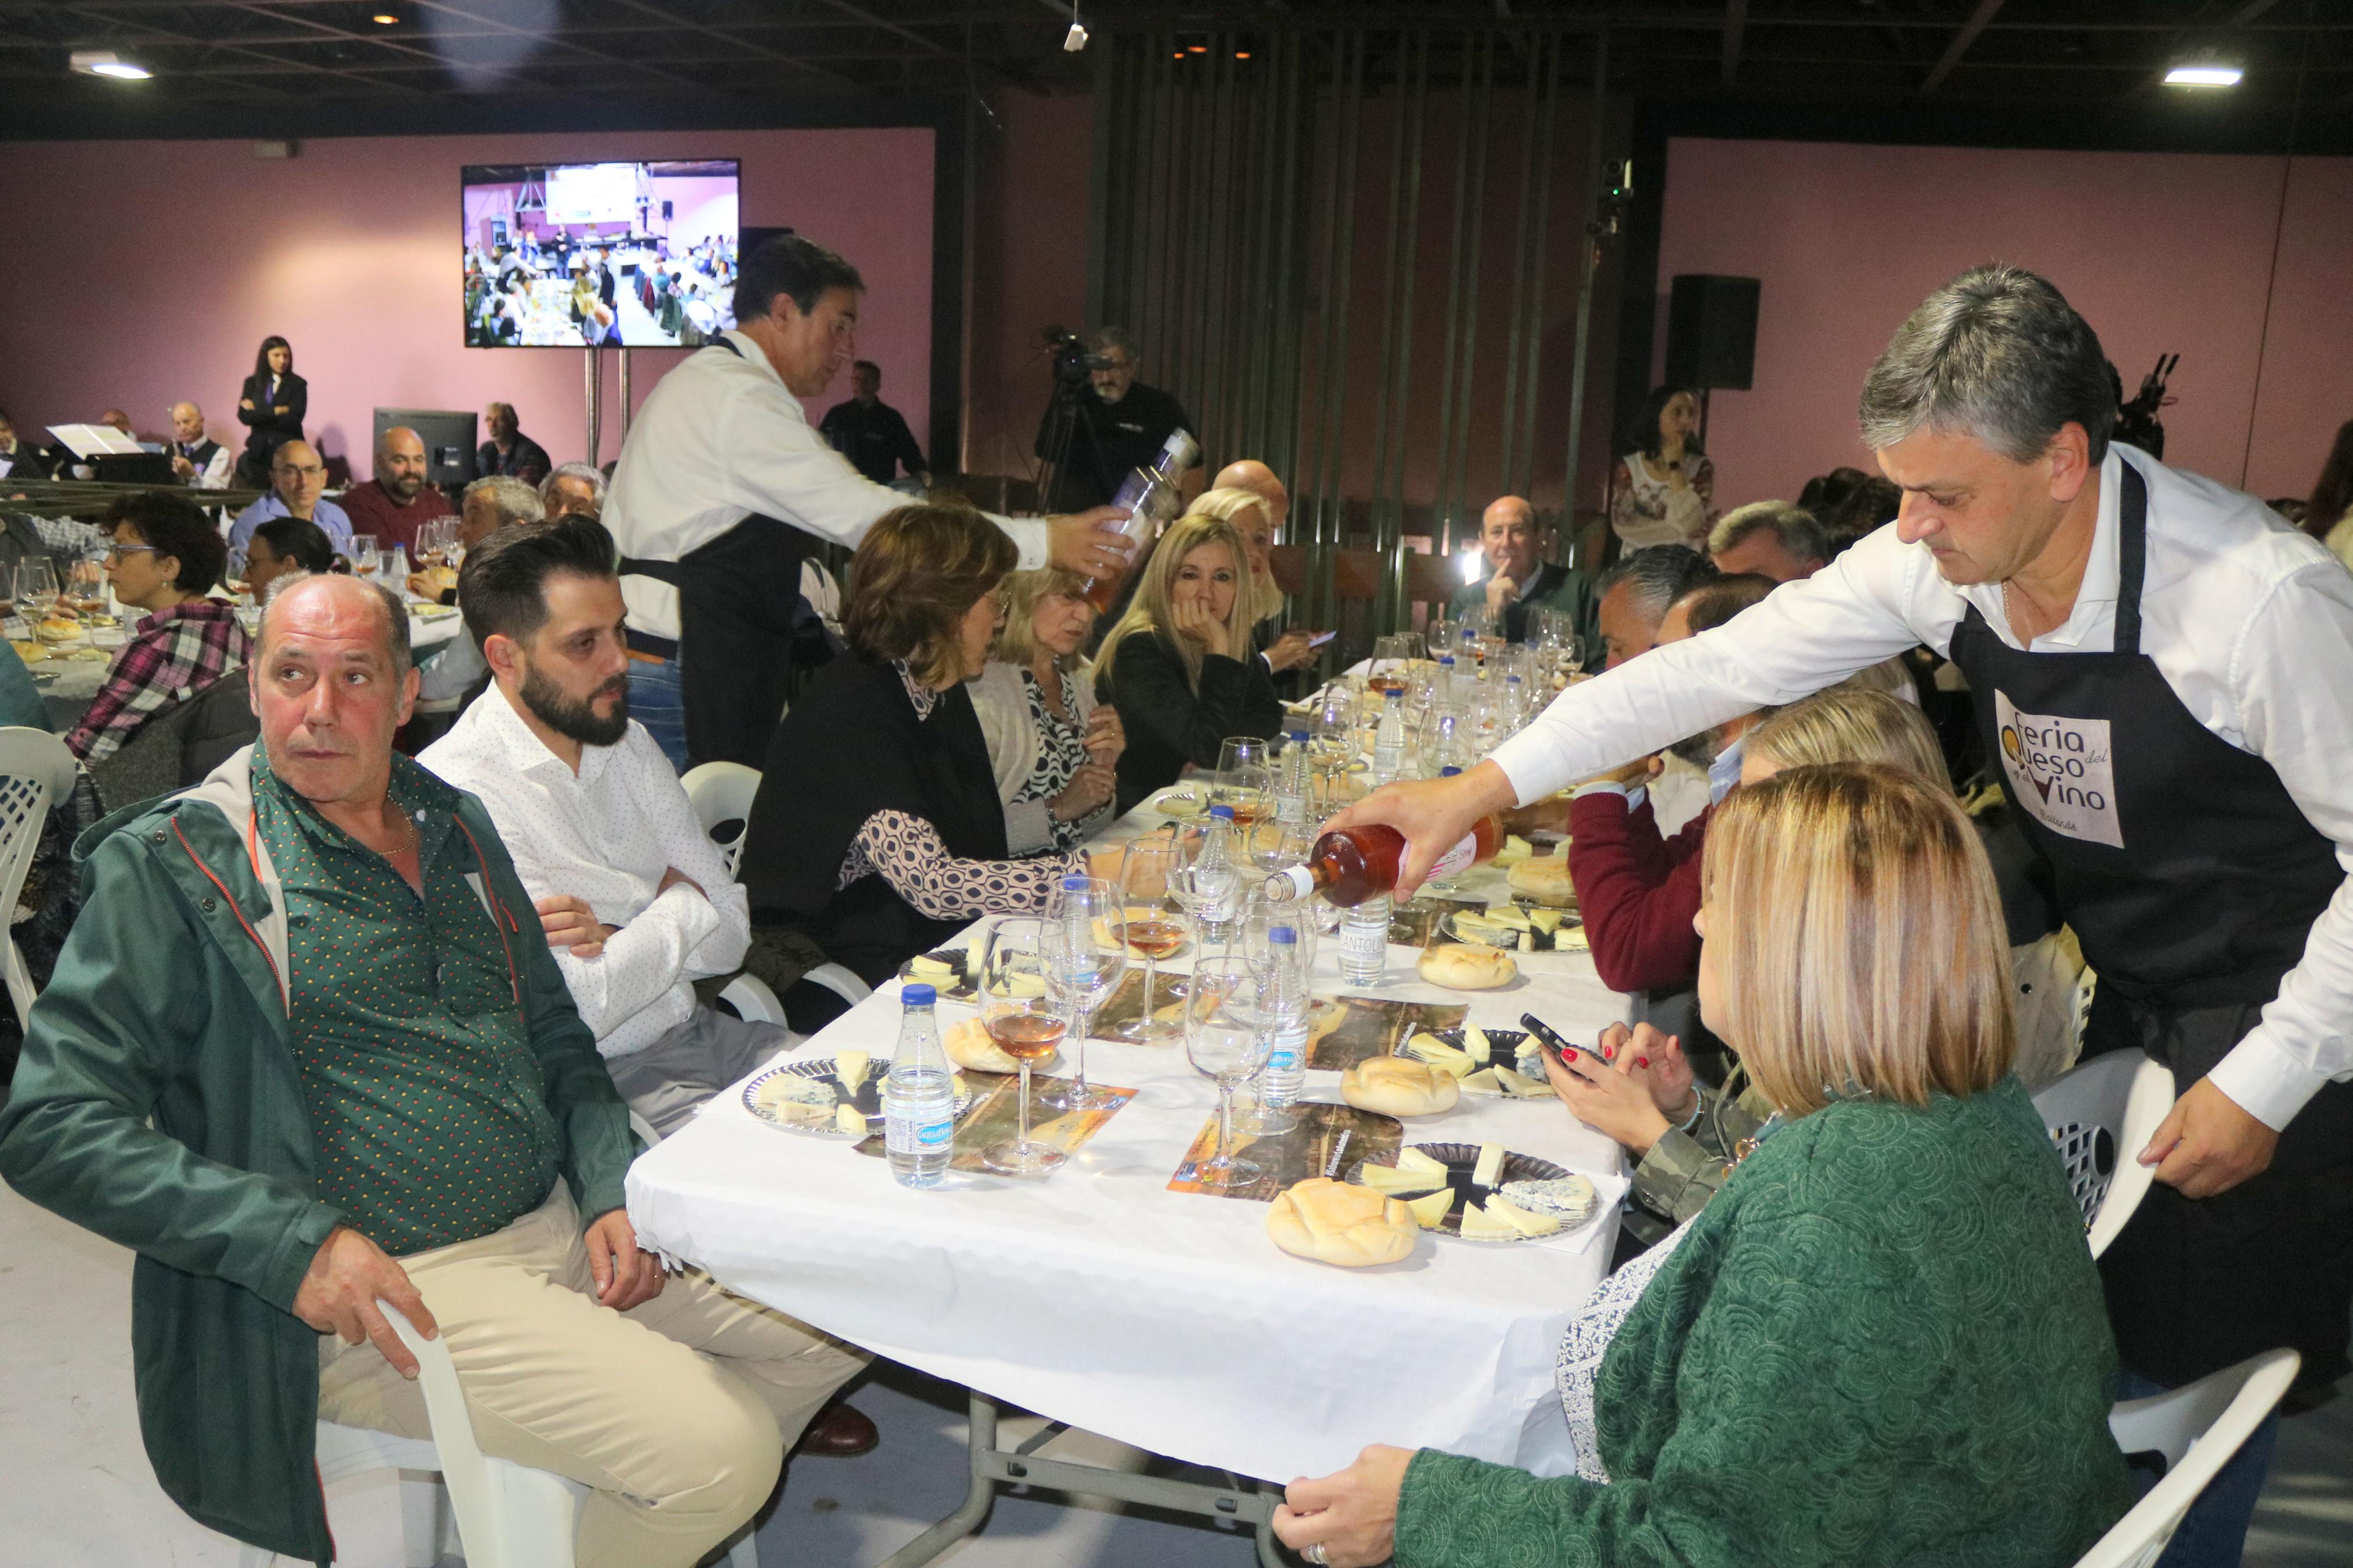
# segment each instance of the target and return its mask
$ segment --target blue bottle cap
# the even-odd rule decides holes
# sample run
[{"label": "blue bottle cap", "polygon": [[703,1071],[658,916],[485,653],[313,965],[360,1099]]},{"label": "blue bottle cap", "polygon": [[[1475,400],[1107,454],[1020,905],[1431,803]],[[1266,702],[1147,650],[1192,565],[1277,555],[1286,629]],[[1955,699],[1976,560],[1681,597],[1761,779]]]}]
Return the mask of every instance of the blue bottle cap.
[{"label": "blue bottle cap", "polygon": [[1269,929],[1268,939],[1271,944],[1278,946],[1296,946],[1297,935],[1293,928],[1287,926],[1276,926]]},{"label": "blue bottle cap", "polygon": [[903,985],[902,994],[902,1004],[908,1007],[920,1006],[929,1007],[935,1005],[936,992],[934,984],[915,983]]},{"label": "blue bottle cap", "polygon": [[1440,768],[1439,776],[1442,778],[1459,775],[1462,770],[1458,766],[1449,765]]},{"label": "blue bottle cap", "polygon": [[1286,731],[1287,738],[1295,742],[1304,742],[1308,738],[1308,731],[1302,729],[1293,729]]},{"label": "blue bottle cap", "polygon": [[1226,805],[1218,805],[1210,807],[1211,817],[1231,822],[1235,816],[1235,812],[1232,806]]},{"label": "blue bottle cap", "polygon": [[1439,665],[1451,667],[1455,662],[1452,654],[1441,654],[1438,660]]},{"label": "blue bottle cap", "polygon": [[1067,875],[1061,881],[1060,885],[1064,891],[1077,891],[1085,889],[1088,879],[1078,875]]}]

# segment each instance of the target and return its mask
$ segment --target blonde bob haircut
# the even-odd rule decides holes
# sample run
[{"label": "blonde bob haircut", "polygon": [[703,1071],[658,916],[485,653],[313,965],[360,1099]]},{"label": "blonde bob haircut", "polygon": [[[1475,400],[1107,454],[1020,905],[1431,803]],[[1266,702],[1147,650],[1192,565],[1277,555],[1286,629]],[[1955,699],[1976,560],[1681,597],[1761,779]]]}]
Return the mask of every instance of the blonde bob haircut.
[{"label": "blonde bob haircut", "polygon": [[1162,537],[1143,571],[1142,579],[1128,611],[1105,637],[1096,659],[1098,683],[1110,682],[1120,645],[1131,636],[1164,634],[1184,663],[1188,687],[1198,693],[1203,648],[1173,632],[1172,591],[1177,574],[1188,555],[1208,545],[1223,545],[1229,553],[1236,577],[1235,605],[1229,615],[1222,647],[1213,645],[1208,650],[1240,660],[1251,657],[1250,639],[1253,623],[1248,616],[1250,574],[1248,550],[1236,525],[1225,519],[1196,513],[1179,518]]},{"label": "blonde bob haircut", "polygon": [[841,619],[845,641],[854,652],[880,660],[903,660],[916,681],[941,689],[979,672],[963,668],[959,623],[977,601],[996,588],[1018,563],[1016,548],[1008,535],[976,510],[961,506],[921,504],[896,508],[876,520],[852,556]]},{"label": "blonde bob haircut", "polygon": [[1953,791],[1948,768],[1932,726],[1919,709],[1881,690],[1841,686],[1775,710],[1748,732],[1743,748],[1782,769],[1843,763],[1881,764],[1908,771],[1948,794]]},{"label": "blonde bob haircut", "polygon": [[[1084,603],[1085,578],[1065,568],[1050,566],[1013,572],[1007,579],[1007,615],[991,645],[989,658],[1028,668],[1040,647],[1034,627],[1036,611],[1044,599],[1056,595]],[[1065,671],[1075,669],[1083,662],[1082,654],[1056,655],[1054,668]]]},{"label": "blonde bob haircut", "polygon": [[1728,795],[1707,828],[1702,896],[1712,915],[1706,957],[1717,978],[1724,1016],[1711,1020],[1770,1101],[1788,1116],[1804,1116],[1837,1100],[1872,1099],[1923,1108],[1936,1092],[1961,1099],[1994,1086],[2010,1069],[2016,1051],[2010,967],[1996,886],[1978,836],[1949,791],[1888,765],[1846,763],[1798,767]]},{"label": "blonde bob haircut", "polygon": [[[1239,487],[1229,486],[1209,489],[1196,499],[1187,510],[1187,515],[1219,517],[1234,523],[1239,531],[1257,527],[1266,529],[1271,545],[1275,519],[1268,500],[1258,492]],[[1271,569],[1264,576],[1251,571],[1242,595],[1250,626],[1282,610],[1284,595],[1272,580]]]}]

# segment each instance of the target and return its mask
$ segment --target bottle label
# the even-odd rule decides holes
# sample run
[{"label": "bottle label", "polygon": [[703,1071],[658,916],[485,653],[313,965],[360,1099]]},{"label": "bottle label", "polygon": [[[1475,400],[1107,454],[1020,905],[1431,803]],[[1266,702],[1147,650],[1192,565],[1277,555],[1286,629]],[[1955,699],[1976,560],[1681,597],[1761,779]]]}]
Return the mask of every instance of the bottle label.
[{"label": "bottle label", "polygon": [[1285,1074],[1299,1067],[1299,1055],[1295,1048],[1277,1048],[1270,1052],[1265,1070],[1270,1074]]},{"label": "bottle label", "polygon": [[1430,873],[1430,880],[1446,878],[1466,868],[1472,864],[1476,853],[1476,834],[1465,837],[1451,848],[1433,865]]},{"label": "bottle label", "polygon": [[953,1117],[929,1121],[903,1115],[888,1119],[885,1131],[886,1149],[890,1153],[905,1154],[935,1153],[950,1146],[954,1130]]},{"label": "bottle label", "polygon": [[1277,820],[1286,826],[1303,826],[1307,817],[1308,801],[1305,795],[1284,795],[1277,797]]},{"label": "bottle label", "polygon": [[1386,960],[1387,920],[1377,922],[1352,919],[1344,922],[1341,937],[1342,956],[1345,960],[1355,965],[1380,966]]}]

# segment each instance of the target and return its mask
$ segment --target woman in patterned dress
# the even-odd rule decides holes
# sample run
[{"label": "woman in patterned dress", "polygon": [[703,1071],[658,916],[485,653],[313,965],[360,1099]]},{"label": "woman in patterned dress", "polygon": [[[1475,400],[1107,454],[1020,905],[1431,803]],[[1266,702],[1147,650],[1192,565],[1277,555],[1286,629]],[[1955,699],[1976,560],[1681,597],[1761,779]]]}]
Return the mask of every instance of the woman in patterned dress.
[{"label": "woman in patterned dress", "polygon": [[777,728],[748,821],[741,872],[756,925],[799,932],[872,984],[983,914],[1042,912],[1065,875],[1088,871],[1087,856],[1075,850],[1016,860],[1008,856],[1003,813],[966,679],[979,672],[1005,608],[1005,580],[1018,559],[1011,541],[979,513],[959,506],[900,507],[876,521],[852,558],[841,623],[849,652],[823,668]]},{"label": "woman in patterned dress", "polygon": [[1006,813],[1008,852],[1018,857],[1050,849],[1068,852],[1095,835],[1112,817],[1117,758],[1125,742],[1117,710],[1093,701],[1091,668],[1081,654],[1095,615],[1083,595],[1083,578],[1057,567],[1014,573],[1008,579],[1008,613],[991,647],[989,664],[969,686]]},{"label": "woman in patterned dress", "polygon": [[1697,435],[1699,407],[1696,395],[1686,389],[1663,385],[1650,393],[1635,428],[1634,448],[1620,457],[1612,477],[1611,522],[1625,552],[1662,544],[1682,543],[1705,553],[1707,535],[1715,520],[1713,465],[1702,449]]}]

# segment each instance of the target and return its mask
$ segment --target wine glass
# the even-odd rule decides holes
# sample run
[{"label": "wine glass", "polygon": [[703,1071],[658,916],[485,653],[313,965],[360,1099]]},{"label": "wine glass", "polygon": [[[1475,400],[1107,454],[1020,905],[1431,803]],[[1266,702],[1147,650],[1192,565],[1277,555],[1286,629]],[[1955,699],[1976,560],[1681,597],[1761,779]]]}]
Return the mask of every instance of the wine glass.
[{"label": "wine glass", "polygon": [[1233,1152],[1233,1089],[1255,1077],[1264,1067],[1270,1046],[1260,1005],[1260,981],[1246,960],[1235,955],[1197,961],[1185,1006],[1186,1049],[1191,1064],[1218,1086],[1219,1139],[1214,1157],[1197,1165],[1196,1177],[1204,1187],[1245,1184],[1262,1173],[1257,1163],[1237,1158]]},{"label": "wine glass", "polygon": [[53,563],[47,556],[37,554],[25,557],[17,566],[16,577],[16,598],[20,613],[35,622],[54,614],[60,592],[58,578]]},{"label": "wine glass", "polygon": [[374,535],[355,534],[352,536],[349,556],[354,574],[363,577],[374,577],[380,572],[383,562],[377,540]]},{"label": "wine glass", "polygon": [[103,569],[101,554],[85,554],[73,560],[68,566],[65,595],[68,604],[79,614],[92,615],[104,611],[107,604],[108,581]]},{"label": "wine glass", "polygon": [[1039,1174],[1059,1167],[1066,1159],[1064,1152],[1030,1140],[1029,1110],[1031,1063],[1053,1054],[1068,1030],[1063,1007],[1050,995],[1043,921],[1034,917],[999,920],[986,939],[976,986],[982,1023],[994,1044],[1018,1063],[1018,1138],[994,1144],[984,1151],[981,1159],[992,1170],[1020,1175]]},{"label": "wine glass", "polygon": [[1263,812],[1271,780],[1270,741],[1260,737],[1232,736],[1221,740],[1219,763],[1211,783],[1209,804],[1231,805],[1239,827],[1253,821]]},{"label": "wine glass", "polygon": [[1173,835],[1155,833],[1130,841],[1122,854],[1119,881],[1128,948],[1145,959],[1143,999],[1137,1019],[1113,1026],[1113,1035],[1134,1043],[1147,1043],[1182,1032],[1178,1022],[1159,1020],[1154,1016],[1157,961],[1174,952],[1187,938],[1186,921],[1171,881],[1182,862]]},{"label": "wine glass", "polygon": [[1177,825],[1174,838],[1179,863],[1170,878],[1170,888],[1192,921],[1196,940],[1206,945],[1209,941],[1229,942],[1240,908],[1244,879],[1239,863],[1245,850],[1240,836],[1228,821],[1228,842],[1231,858],[1224,865],[1202,863],[1217,818]]},{"label": "wine glass", "polygon": [[1118,1101],[1092,1089],[1085,1080],[1085,1055],[1092,1012],[1114,991],[1126,968],[1128,948],[1124,915],[1117,889],[1110,880],[1072,875],[1063,879],[1048,911],[1042,933],[1050,990],[1070,1010],[1071,1036],[1077,1040],[1073,1077],[1064,1089],[1041,1096],[1043,1102],[1067,1111],[1097,1110]]}]

